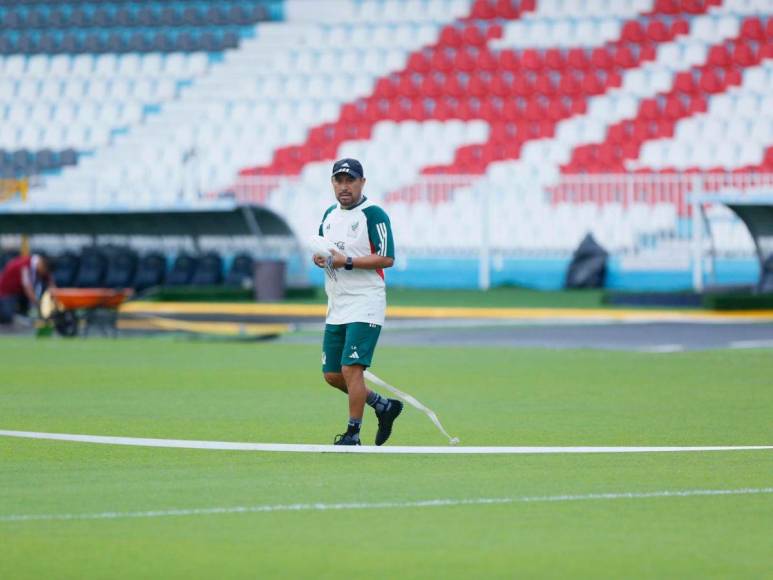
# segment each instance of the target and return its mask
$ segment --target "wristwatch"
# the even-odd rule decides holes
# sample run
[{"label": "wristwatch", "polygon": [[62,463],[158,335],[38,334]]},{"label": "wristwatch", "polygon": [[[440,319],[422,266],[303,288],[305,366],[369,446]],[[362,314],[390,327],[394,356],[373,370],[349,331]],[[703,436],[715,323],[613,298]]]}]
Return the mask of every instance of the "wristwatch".
[{"label": "wristwatch", "polygon": [[346,258],[345,265],[345,270],[352,270],[353,268],[353,258],[350,256]]}]

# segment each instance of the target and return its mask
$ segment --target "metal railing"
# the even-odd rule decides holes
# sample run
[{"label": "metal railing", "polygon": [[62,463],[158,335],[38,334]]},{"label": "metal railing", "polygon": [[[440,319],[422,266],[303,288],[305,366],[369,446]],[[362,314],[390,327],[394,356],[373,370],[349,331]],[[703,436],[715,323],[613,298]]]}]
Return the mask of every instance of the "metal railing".
[{"label": "metal railing", "polygon": [[[702,286],[704,274],[713,272],[713,261],[719,254],[753,256],[754,249],[744,225],[729,212],[712,211],[711,196],[750,196],[773,193],[773,174],[769,173],[686,173],[680,174],[640,173],[589,175],[564,175],[552,180],[496,177],[492,175],[426,175],[398,185],[370,180],[366,188],[370,197],[385,207],[392,217],[402,251],[426,254],[463,251],[480,257],[480,287],[487,287],[492,257],[515,253],[569,256],[585,233],[592,233],[614,254],[627,257],[630,263],[639,258],[649,267],[659,259],[663,267],[683,268],[688,262],[692,268],[696,287]],[[230,197],[244,203],[266,204],[279,213],[294,214],[287,217],[298,233],[314,232],[319,223],[320,209],[333,201],[326,176],[265,176],[240,177],[232,187],[207,197]],[[711,220],[725,221],[716,240],[712,238]],[[696,198],[702,199],[699,225],[692,210]],[[695,240],[698,224],[704,234],[700,242]]]}]

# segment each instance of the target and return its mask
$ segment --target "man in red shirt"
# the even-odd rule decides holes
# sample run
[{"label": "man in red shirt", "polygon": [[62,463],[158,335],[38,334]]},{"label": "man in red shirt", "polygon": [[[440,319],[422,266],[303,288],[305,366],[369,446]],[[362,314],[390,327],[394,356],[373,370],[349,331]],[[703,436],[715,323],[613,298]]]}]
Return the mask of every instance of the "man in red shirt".
[{"label": "man in red shirt", "polygon": [[49,270],[49,264],[45,257],[35,254],[16,258],[7,263],[0,276],[0,323],[11,323],[15,314],[26,314],[30,307],[37,306],[38,302],[38,295],[35,290],[40,284],[50,287],[54,286],[53,280]]}]

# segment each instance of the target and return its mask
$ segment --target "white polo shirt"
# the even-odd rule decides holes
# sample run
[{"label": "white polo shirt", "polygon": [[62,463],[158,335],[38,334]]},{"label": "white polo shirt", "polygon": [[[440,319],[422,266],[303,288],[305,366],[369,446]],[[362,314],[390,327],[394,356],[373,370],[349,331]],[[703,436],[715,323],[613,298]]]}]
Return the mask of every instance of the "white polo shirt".
[{"label": "white polo shirt", "polygon": [[[394,242],[389,217],[382,209],[363,197],[359,204],[349,209],[342,208],[337,204],[330,207],[324,214],[319,230],[319,235],[336,245],[340,252],[353,258],[375,254],[394,258]],[[335,271],[335,279],[327,276],[325,286],[328,299],[328,308],[326,322],[330,324],[346,324],[354,322],[360,322],[384,325],[386,305],[386,295],[384,270],[348,269],[340,268]]]}]

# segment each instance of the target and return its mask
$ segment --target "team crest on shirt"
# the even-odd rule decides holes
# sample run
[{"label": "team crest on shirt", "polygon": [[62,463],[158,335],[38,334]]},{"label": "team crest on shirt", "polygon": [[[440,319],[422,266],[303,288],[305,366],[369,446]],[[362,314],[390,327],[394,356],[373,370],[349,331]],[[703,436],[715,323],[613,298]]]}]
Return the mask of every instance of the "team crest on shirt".
[{"label": "team crest on shirt", "polygon": [[342,252],[345,251],[345,243],[340,241],[339,242],[335,242],[335,244],[338,248],[338,249],[342,251]]},{"label": "team crest on shirt", "polygon": [[359,222],[356,222],[351,225],[349,232],[348,230],[348,237],[352,238],[356,238],[358,234],[359,230]]}]

